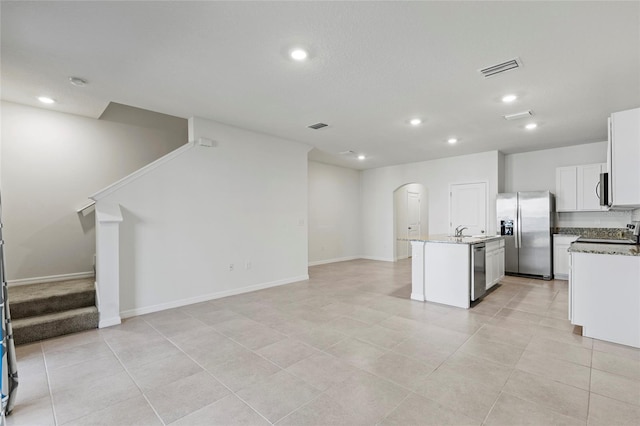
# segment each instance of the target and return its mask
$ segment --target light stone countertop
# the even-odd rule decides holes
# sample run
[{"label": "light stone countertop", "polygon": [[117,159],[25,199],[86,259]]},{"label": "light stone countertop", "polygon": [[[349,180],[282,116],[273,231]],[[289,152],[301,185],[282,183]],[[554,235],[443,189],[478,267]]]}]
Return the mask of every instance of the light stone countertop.
[{"label": "light stone countertop", "polygon": [[504,238],[500,235],[474,236],[470,236],[456,237],[442,234],[444,235],[434,235],[422,236],[418,238],[408,239],[397,239],[403,241],[415,241],[429,243],[442,243],[465,244],[474,244],[482,242],[486,242],[494,240]]},{"label": "light stone countertop", "polygon": [[586,253],[597,254],[612,255],[635,256],[640,256],[640,245],[610,244],[588,243],[581,243],[573,242],[567,250],[572,253]]}]

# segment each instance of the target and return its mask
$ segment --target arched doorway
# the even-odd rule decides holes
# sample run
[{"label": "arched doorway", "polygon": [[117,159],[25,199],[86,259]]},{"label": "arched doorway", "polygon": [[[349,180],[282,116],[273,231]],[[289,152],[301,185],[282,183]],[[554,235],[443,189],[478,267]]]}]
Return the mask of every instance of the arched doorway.
[{"label": "arched doorway", "polygon": [[411,256],[411,244],[406,240],[412,238],[418,238],[428,234],[428,214],[427,191],[425,186],[419,183],[407,183],[397,188],[393,193],[394,201],[394,260],[406,259]]}]

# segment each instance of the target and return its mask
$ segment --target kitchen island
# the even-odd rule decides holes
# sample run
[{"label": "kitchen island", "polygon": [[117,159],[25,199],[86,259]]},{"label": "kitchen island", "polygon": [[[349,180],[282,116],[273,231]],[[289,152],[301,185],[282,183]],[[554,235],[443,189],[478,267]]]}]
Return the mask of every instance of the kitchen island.
[{"label": "kitchen island", "polygon": [[[429,301],[469,309],[471,301],[473,285],[484,290],[498,281],[497,276],[501,259],[502,270],[504,266],[504,251],[500,251],[500,243],[504,248],[504,240],[502,236],[471,236],[455,237],[443,235],[432,235],[411,240],[412,248],[412,288],[411,299],[421,301]],[[476,265],[474,269],[474,246],[494,244],[502,255],[502,260],[497,254],[487,258],[483,249],[481,259],[476,259]],[[489,271],[489,281],[485,271]],[[487,264],[486,259],[492,260]],[[480,256],[478,249],[476,256]],[[479,264],[483,270],[479,271]]]},{"label": "kitchen island", "polygon": [[640,348],[640,245],[580,243],[576,242],[570,245],[569,300],[569,318],[572,324],[582,326],[582,335],[584,336]]}]

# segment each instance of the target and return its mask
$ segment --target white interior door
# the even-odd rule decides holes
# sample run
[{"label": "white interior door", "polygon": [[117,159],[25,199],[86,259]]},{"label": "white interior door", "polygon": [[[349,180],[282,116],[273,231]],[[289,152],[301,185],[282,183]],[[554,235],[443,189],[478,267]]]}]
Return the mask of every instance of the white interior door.
[{"label": "white interior door", "polygon": [[486,183],[482,182],[481,183],[459,184],[452,184],[450,188],[450,232],[453,236],[456,227],[466,227],[462,234],[467,235],[477,235],[486,234],[487,226],[487,202]]},{"label": "white interior door", "polygon": [[[407,234],[409,239],[419,238],[421,234],[421,224],[420,220],[421,214],[420,205],[421,201],[420,197],[420,193],[408,191],[407,194],[407,218],[408,230]],[[411,257],[411,245],[412,244],[408,243],[408,253]]]}]

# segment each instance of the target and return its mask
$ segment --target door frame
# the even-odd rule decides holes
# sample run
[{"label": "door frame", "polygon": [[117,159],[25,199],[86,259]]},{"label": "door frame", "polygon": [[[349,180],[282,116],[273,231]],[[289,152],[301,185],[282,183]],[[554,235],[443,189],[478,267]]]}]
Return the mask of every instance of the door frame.
[{"label": "door frame", "polygon": [[[397,201],[397,192],[405,187],[409,185],[419,185],[420,203],[420,230],[422,234],[428,233],[429,226],[428,189],[426,185],[422,183],[414,181],[410,181],[396,187],[392,192],[393,218],[392,223],[393,233],[392,231],[393,262],[408,258],[409,252],[407,248],[407,256],[398,257],[398,243],[397,239],[402,237],[398,232],[398,225],[399,215]],[[406,196],[402,198],[406,206],[408,201]],[[407,243],[408,246],[411,243]]]},{"label": "door frame", "polygon": [[455,229],[452,224],[452,194],[453,186],[460,185],[485,184],[485,234],[489,236],[489,215],[490,211],[489,204],[489,182],[486,180],[480,180],[478,181],[473,181],[457,182],[449,183],[448,213],[449,229],[449,235],[453,235]]}]

